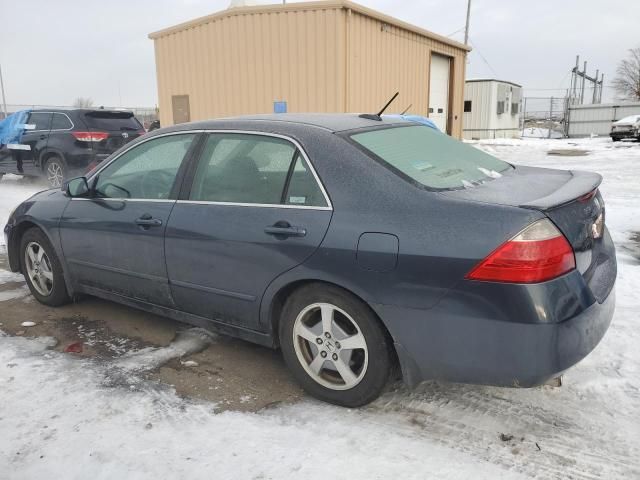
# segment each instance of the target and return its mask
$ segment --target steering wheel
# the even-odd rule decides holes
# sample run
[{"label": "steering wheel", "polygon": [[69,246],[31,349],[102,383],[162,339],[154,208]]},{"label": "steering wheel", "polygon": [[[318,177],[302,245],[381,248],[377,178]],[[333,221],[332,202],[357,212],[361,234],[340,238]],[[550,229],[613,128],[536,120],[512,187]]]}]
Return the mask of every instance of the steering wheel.
[{"label": "steering wheel", "polygon": [[[141,190],[144,198],[164,198],[165,196],[164,192],[168,192],[174,180],[175,176],[173,173],[162,170],[153,170],[145,173],[141,181]],[[160,189],[157,187],[163,187]]]}]

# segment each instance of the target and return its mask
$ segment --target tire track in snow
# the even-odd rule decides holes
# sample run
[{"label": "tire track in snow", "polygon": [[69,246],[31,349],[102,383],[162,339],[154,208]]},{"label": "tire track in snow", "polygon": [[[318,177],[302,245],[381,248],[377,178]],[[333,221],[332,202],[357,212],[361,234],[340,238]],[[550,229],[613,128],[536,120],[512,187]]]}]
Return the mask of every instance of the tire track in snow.
[{"label": "tire track in snow", "polygon": [[[640,478],[639,453],[638,449],[628,445],[623,435],[610,431],[605,424],[590,424],[590,409],[577,413],[558,408],[562,395],[546,388],[538,389],[533,396],[525,390],[501,390],[496,388],[430,383],[413,392],[402,389],[396,394],[388,394],[365,411],[366,419],[378,422],[380,413],[390,415],[386,420],[410,425],[404,434],[422,436],[452,448],[501,466],[506,469],[537,478],[565,479],[618,478]],[[498,437],[500,433],[515,435],[513,441],[503,443]],[[534,404],[535,397],[543,397],[538,405]],[[548,407],[549,397],[554,397]]]}]

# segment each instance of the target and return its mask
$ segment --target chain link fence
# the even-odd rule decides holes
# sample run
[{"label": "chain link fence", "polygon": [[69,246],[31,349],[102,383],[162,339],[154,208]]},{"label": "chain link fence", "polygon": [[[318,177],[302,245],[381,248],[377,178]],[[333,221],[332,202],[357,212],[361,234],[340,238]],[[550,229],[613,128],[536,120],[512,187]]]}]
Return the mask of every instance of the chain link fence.
[{"label": "chain link fence", "polygon": [[567,110],[568,105],[566,97],[524,97],[522,102],[521,125],[521,131],[522,137],[537,138],[564,138],[567,134],[566,130]]}]

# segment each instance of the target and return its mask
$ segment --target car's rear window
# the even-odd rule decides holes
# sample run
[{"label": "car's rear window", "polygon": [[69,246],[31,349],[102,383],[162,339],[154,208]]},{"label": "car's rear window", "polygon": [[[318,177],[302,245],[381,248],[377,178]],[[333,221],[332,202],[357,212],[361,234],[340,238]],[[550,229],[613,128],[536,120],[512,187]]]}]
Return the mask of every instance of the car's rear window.
[{"label": "car's rear window", "polygon": [[131,112],[94,111],[94,112],[85,113],[85,120],[89,128],[98,130],[117,131],[137,131],[142,129],[142,126]]},{"label": "car's rear window", "polygon": [[501,173],[511,168],[509,164],[466,144],[452,138],[427,126],[415,125],[371,130],[366,132],[351,134],[350,138],[374,156],[421,185],[433,189],[452,189],[469,187],[500,176]]}]

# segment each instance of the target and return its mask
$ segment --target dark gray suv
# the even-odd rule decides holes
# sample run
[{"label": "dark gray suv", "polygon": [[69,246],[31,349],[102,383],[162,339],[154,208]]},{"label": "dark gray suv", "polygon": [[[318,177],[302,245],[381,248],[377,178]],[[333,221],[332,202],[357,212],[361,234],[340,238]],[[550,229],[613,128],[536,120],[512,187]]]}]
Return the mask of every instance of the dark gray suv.
[{"label": "dark gray suv", "polygon": [[25,150],[10,150],[3,148],[0,152],[0,178],[6,173],[11,173],[36,177],[44,177],[51,186],[59,187],[65,178],[83,174],[106,158],[117,149],[145,133],[144,128],[131,111],[122,111],[79,109],[74,110],[52,109],[31,110],[26,124],[33,125],[33,129],[24,131],[21,143],[29,148]]}]

